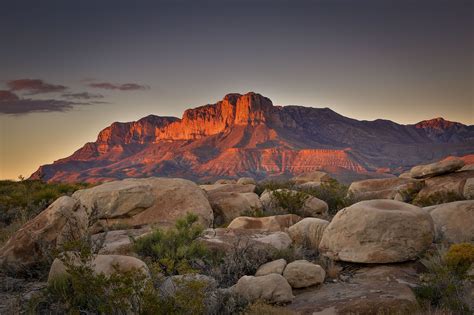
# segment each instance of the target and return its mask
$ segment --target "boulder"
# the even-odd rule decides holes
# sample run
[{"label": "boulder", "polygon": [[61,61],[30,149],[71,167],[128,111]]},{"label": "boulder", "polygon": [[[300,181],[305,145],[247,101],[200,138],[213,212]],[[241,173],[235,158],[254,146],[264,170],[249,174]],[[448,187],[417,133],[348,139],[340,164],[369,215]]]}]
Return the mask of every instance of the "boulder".
[{"label": "boulder", "polygon": [[[88,265],[92,268],[94,274],[102,274],[109,276],[116,272],[122,272],[134,270],[141,271],[150,279],[150,272],[146,264],[139,259],[134,257],[121,255],[95,255]],[[57,258],[52,263],[48,277],[48,283],[49,283],[58,277],[67,276],[67,269],[63,261]],[[72,265],[78,265],[81,263],[79,257],[74,253],[65,253],[71,261]]]},{"label": "boulder", "polygon": [[259,267],[256,272],[255,276],[263,276],[274,273],[277,274],[282,274],[287,264],[286,260],[284,259],[279,259],[264,264]]},{"label": "boulder", "polygon": [[474,177],[466,179],[466,181],[464,185],[463,194],[464,198],[469,199],[474,199]]},{"label": "boulder", "polygon": [[177,275],[168,277],[164,280],[159,289],[163,296],[166,297],[174,296],[178,290],[185,288],[188,284],[192,285],[194,283],[198,282],[204,285],[204,291],[212,291],[218,288],[217,281],[213,278],[205,275],[197,274],[186,274],[184,275]]},{"label": "boulder", "polygon": [[414,259],[431,245],[434,235],[433,220],[428,212],[418,207],[398,201],[388,200],[372,200],[370,201],[362,201],[339,211],[325,230],[319,246],[320,251],[325,255],[335,260],[363,263],[384,263],[401,262]]},{"label": "boulder", "polygon": [[332,179],[327,173],[320,171],[313,171],[315,172],[305,173],[294,177],[290,180],[297,184],[297,185],[310,182],[317,183],[321,183],[330,181]]},{"label": "boulder", "polygon": [[299,216],[292,214],[285,215],[280,215],[264,217],[238,217],[233,220],[228,226],[229,229],[250,229],[268,231],[285,231],[291,226],[301,220]]},{"label": "boulder", "polygon": [[289,248],[292,242],[288,234],[284,232],[270,232],[250,230],[240,229],[217,228],[215,229],[209,229],[205,230],[202,236],[199,240],[207,247],[212,250],[216,250],[225,252],[233,250],[236,247],[252,246],[262,250],[281,250]]},{"label": "boulder", "polygon": [[413,202],[416,204],[425,205],[445,203],[453,201],[465,199],[464,195],[465,191],[466,183],[469,179],[474,178],[474,171],[463,171],[430,178],[424,180],[424,187],[419,192]]},{"label": "boulder", "polygon": [[467,200],[465,201],[459,201],[438,205],[430,213],[434,222],[437,240],[443,239],[453,243],[470,242],[474,242],[474,200]]},{"label": "boulder", "polygon": [[242,177],[237,180],[237,184],[246,185],[255,185],[257,184],[255,180],[256,179],[254,179],[250,177]]},{"label": "boulder", "polygon": [[181,218],[189,212],[198,215],[199,221],[205,228],[213,224],[213,212],[206,195],[196,184],[188,180],[176,178],[146,178],[138,179],[132,178],[119,181],[110,182],[87,189],[76,191],[72,196],[85,206],[89,214],[96,212],[99,222],[95,228],[96,232],[103,230],[104,226],[125,225],[132,227],[140,227],[146,225],[153,225],[163,227],[173,226],[177,219]]},{"label": "boulder", "polygon": [[120,230],[116,230],[105,232],[98,233],[91,236],[91,240],[95,243],[102,243],[102,247],[99,251],[99,254],[112,254],[127,255],[133,253],[133,246],[132,239],[136,239],[150,233],[151,229],[148,227],[140,229]]},{"label": "boulder", "polygon": [[[208,198],[214,212],[215,220],[215,225],[219,226],[228,223],[234,219],[247,213],[251,213],[262,210],[262,205],[258,196],[258,195],[252,192],[245,193],[223,192],[208,192]],[[249,184],[244,186],[250,186]]]},{"label": "boulder", "polygon": [[288,212],[279,203],[277,198],[275,192],[295,195],[297,194],[303,198],[305,198],[304,202],[301,208],[295,211],[300,215],[306,217],[312,217],[319,216],[327,214],[328,210],[328,206],[326,202],[310,195],[305,193],[292,190],[284,189],[278,189],[274,191],[264,191],[260,197],[261,202],[265,212],[271,214],[280,214]]},{"label": "boulder", "polygon": [[370,179],[354,182],[350,186],[348,190],[348,195],[358,201],[376,199],[393,199],[401,201],[408,201],[423,187],[423,183],[417,180],[397,177],[392,178],[374,179]]},{"label": "boulder", "polygon": [[291,302],[294,298],[291,287],[283,276],[278,274],[273,273],[263,276],[256,277],[252,276],[245,276],[241,277],[233,288],[234,292],[246,299],[247,301],[252,302],[259,300],[263,300],[269,303],[286,303]]},{"label": "boulder", "polygon": [[425,178],[442,175],[443,174],[455,172],[463,167],[465,163],[460,159],[455,158],[424,165],[419,165],[414,167],[410,170],[410,174],[412,178]]},{"label": "boulder", "polygon": [[310,287],[304,290],[295,290],[295,299],[285,307],[298,314],[310,315],[315,314],[409,314],[418,314],[420,309],[415,296],[411,288],[417,286],[419,277],[414,268],[410,266],[386,266],[382,265],[369,268],[360,269],[346,281],[330,282],[326,283],[322,286]]},{"label": "boulder", "polygon": [[216,181],[215,184],[235,184],[236,182],[236,180],[234,179],[220,179]]},{"label": "boulder", "polygon": [[474,171],[474,164],[467,164],[463,166],[459,171]]},{"label": "boulder", "polygon": [[78,239],[84,236],[89,222],[87,213],[84,207],[80,206],[77,200],[67,196],[59,198],[55,201],[45,210],[22,226],[19,230],[15,232],[0,250],[0,265],[5,271],[20,275],[24,274],[28,274],[37,267],[45,263],[49,257],[52,250],[59,248],[65,242]]},{"label": "boulder", "polygon": [[295,244],[316,250],[318,250],[321,239],[325,228],[329,225],[328,221],[316,218],[305,218],[297,223],[289,227],[288,233]]},{"label": "boulder", "polygon": [[297,260],[288,264],[284,270],[283,274],[284,278],[288,281],[292,288],[303,288],[323,283],[325,278],[326,274],[325,270],[319,265],[311,263],[306,260]]},{"label": "boulder", "polygon": [[209,194],[220,192],[239,193],[251,193],[255,191],[255,185],[249,184],[245,185],[237,184],[214,184],[212,185],[200,185],[199,187],[201,188]]}]

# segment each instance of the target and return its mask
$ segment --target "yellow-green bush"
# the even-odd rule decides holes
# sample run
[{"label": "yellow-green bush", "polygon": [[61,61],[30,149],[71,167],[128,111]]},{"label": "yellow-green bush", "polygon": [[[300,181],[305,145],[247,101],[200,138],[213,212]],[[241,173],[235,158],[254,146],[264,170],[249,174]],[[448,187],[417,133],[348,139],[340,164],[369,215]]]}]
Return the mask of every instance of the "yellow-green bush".
[{"label": "yellow-green bush", "polygon": [[461,243],[459,244],[455,244],[451,245],[449,249],[445,255],[445,260],[447,264],[451,269],[455,271],[462,277],[474,262],[474,245],[469,243]]}]

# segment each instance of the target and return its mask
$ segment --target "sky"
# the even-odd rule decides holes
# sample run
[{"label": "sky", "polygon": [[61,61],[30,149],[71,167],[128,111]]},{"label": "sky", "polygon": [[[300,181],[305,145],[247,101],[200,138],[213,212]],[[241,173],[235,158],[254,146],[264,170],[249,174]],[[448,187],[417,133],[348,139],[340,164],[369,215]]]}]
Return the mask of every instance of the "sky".
[{"label": "sky", "polygon": [[216,102],[229,93],[255,91],[270,98],[275,105],[299,105],[317,107],[328,107],[345,116],[362,120],[389,119],[405,125],[436,117],[474,125],[474,1],[465,0],[252,0],[188,1],[56,0],[26,1],[16,0],[0,2],[0,179],[16,179],[20,174],[27,177],[41,165],[68,156],[87,142],[95,141],[99,131],[115,121],[133,121],[150,114],[180,117],[185,109]]}]

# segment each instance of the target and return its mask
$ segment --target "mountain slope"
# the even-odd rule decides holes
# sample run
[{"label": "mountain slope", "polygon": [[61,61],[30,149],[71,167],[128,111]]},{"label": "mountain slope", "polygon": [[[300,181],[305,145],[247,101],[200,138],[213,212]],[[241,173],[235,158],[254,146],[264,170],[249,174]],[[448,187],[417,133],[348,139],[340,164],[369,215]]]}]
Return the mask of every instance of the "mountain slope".
[{"label": "mountain slope", "polygon": [[297,106],[274,106],[271,100],[259,94],[251,92],[246,94],[229,94],[217,103],[186,110],[181,119],[170,117],[147,116],[135,122],[114,123],[100,132],[96,141],[88,143],[68,157],[40,167],[31,177],[52,181],[80,181],[95,182],[127,177],[160,176],[175,176],[193,179],[208,180],[220,177],[253,176],[259,178],[270,176],[289,176],[315,170],[325,170],[343,179],[372,176],[381,170],[400,171],[415,164],[443,158],[450,155],[465,155],[474,153],[474,127],[437,118],[412,125],[402,125],[386,120],[360,121],[342,116],[327,108],[316,108]]}]

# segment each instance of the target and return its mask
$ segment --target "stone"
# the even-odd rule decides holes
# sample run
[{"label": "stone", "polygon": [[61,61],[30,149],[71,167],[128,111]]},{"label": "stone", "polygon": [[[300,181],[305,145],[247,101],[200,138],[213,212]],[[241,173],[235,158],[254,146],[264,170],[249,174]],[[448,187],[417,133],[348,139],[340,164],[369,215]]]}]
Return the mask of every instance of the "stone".
[{"label": "stone", "polygon": [[364,200],[381,199],[395,199],[401,201],[406,201],[420,190],[423,186],[423,182],[417,180],[397,177],[392,177],[394,178],[370,179],[353,182],[349,187],[348,192],[348,196],[358,201]]},{"label": "stone", "polygon": [[293,288],[303,288],[323,283],[326,275],[325,271],[320,265],[314,264],[306,260],[297,260],[288,264],[284,270],[283,275],[291,286]]},{"label": "stone", "polygon": [[323,233],[325,229],[329,224],[329,222],[325,220],[316,218],[305,218],[297,223],[289,227],[288,233],[295,244],[316,250],[318,250],[319,246]]},{"label": "stone", "polygon": [[133,244],[132,239],[137,239],[151,232],[150,228],[146,227],[141,229],[119,230],[116,230],[98,233],[91,236],[91,240],[95,243],[99,242],[103,242],[102,246],[98,253],[101,254],[108,254],[131,255],[133,252]]},{"label": "stone", "polygon": [[474,177],[466,179],[466,181],[464,185],[463,194],[464,198],[469,199],[474,199]]},{"label": "stone", "polygon": [[80,206],[77,200],[67,196],[63,196],[54,201],[48,208],[22,226],[19,230],[15,232],[0,250],[0,265],[3,270],[19,275],[30,273],[33,268],[44,263],[54,249],[60,248],[65,242],[79,239],[85,235],[88,225],[88,215],[84,207]]},{"label": "stone", "polygon": [[[300,194],[306,198],[302,207],[298,210],[298,214],[305,217],[310,217],[321,216],[327,214],[328,210],[328,206],[326,202],[310,195],[300,192],[292,190],[284,189],[277,189],[276,192],[282,193]],[[281,207],[278,202],[275,196],[275,191],[270,191],[266,190],[268,191],[264,191],[260,197],[261,202],[265,212],[272,214],[278,214],[285,213],[286,210]]]},{"label": "stone", "polygon": [[418,193],[416,197],[413,201],[413,203],[423,205],[427,203],[445,203],[457,200],[462,200],[466,198],[464,196],[467,182],[470,178],[474,178],[474,171],[465,171],[461,172],[457,172],[424,179],[424,186]]},{"label": "stone", "polygon": [[301,174],[292,178],[291,181],[292,181],[296,184],[301,184],[310,182],[317,183],[321,183],[330,181],[332,178],[325,172],[319,171],[315,171],[313,172]]},{"label": "stone", "polygon": [[286,215],[279,215],[264,217],[238,217],[233,220],[228,226],[228,228],[233,229],[250,229],[268,231],[286,231],[291,226],[301,220],[299,216],[292,214],[288,214]]},{"label": "stone", "polygon": [[252,192],[245,193],[223,192],[208,192],[209,201],[214,212],[215,220],[215,225],[219,226],[228,223],[234,219],[248,213],[252,213],[262,210],[262,205],[258,196],[258,195]]},{"label": "stone", "polygon": [[215,184],[235,184],[236,182],[236,180],[232,179],[220,179],[216,181]]},{"label": "stone", "polygon": [[447,203],[435,206],[435,207],[430,213],[434,222],[437,240],[446,240],[451,243],[474,242],[474,200],[468,200],[464,201],[459,201]]},{"label": "stone", "polygon": [[159,289],[165,298],[166,297],[174,296],[179,289],[185,288],[187,284],[191,284],[194,282],[198,282],[203,284],[204,286],[203,290],[207,291],[211,291],[217,289],[217,281],[213,278],[205,275],[197,274],[187,274],[183,275],[177,275],[168,277],[164,280]]},{"label": "stone", "polygon": [[295,299],[285,308],[298,314],[308,315],[321,314],[416,314],[420,311],[420,307],[411,288],[418,284],[419,277],[415,270],[412,266],[380,266],[360,269],[345,282],[329,282],[317,287],[310,287],[304,290],[295,290]]},{"label": "stone", "polygon": [[339,211],[325,230],[319,246],[320,252],[331,259],[359,263],[384,263],[401,262],[414,259],[431,245],[434,237],[434,231],[433,220],[428,212],[416,206],[393,200],[372,200],[368,201],[362,201]]},{"label": "stone", "polygon": [[168,228],[173,226],[177,219],[184,217],[188,213],[195,213],[199,219],[199,223],[205,227],[211,226],[213,222],[213,212],[206,195],[196,184],[188,180],[176,178],[131,178],[125,180],[110,182],[90,188],[77,191],[71,196],[78,200],[81,204],[85,205],[89,214],[96,210],[99,221],[95,228],[96,233],[114,225],[127,225],[132,228],[152,225]]},{"label": "stone", "polygon": [[246,185],[255,185],[257,184],[255,180],[256,179],[254,179],[250,177],[242,177],[237,180],[237,184]]},{"label": "stone", "polygon": [[[116,272],[122,272],[134,270],[141,271],[148,278],[150,278],[150,272],[146,264],[139,259],[134,257],[121,255],[95,255],[92,259],[89,266],[93,269],[94,275],[102,274],[109,276]],[[51,283],[56,278],[68,275],[66,266],[64,264],[58,257],[52,263],[48,277],[48,283]],[[80,265],[80,258],[74,253],[66,253],[74,265]]]},{"label": "stone", "polygon": [[420,165],[413,167],[410,171],[410,175],[414,178],[425,178],[442,175],[443,174],[455,172],[463,167],[465,163],[461,159],[453,158],[454,159],[449,159],[425,165]]},{"label": "stone", "polygon": [[259,300],[263,300],[269,303],[286,303],[291,302],[294,298],[291,287],[283,276],[278,274],[273,273],[263,276],[256,277],[252,276],[245,276],[241,277],[233,288],[234,292],[246,299],[247,301],[252,302]]},{"label": "stone", "polygon": [[282,274],[287,264],[286,260],[284,259],[279,259],[264,264],[259,267],[256,272],[255,276],[263,276],[274,273],[278,274]]},{"label": "stone", "polygon": [[255,191],[255,185],[249,184],[245,185],[237,184],[214,184],[212,185],[200,185],[199,187],[206,191],[208,194],[220,192],[239,193],[251,193]]},{"label": "stone", "polygon": [[281,250],[289,248],[292,243],[291,239],[287,233],[283,232],[270,232],[250,230],[240,229],[218,228],[214,229],[208,229],[203,232],[203,234],[199,240],[208,248],[212,250],[216,250],[225,252],[233,250],[237,247],[252,246],[262,250]]}]

